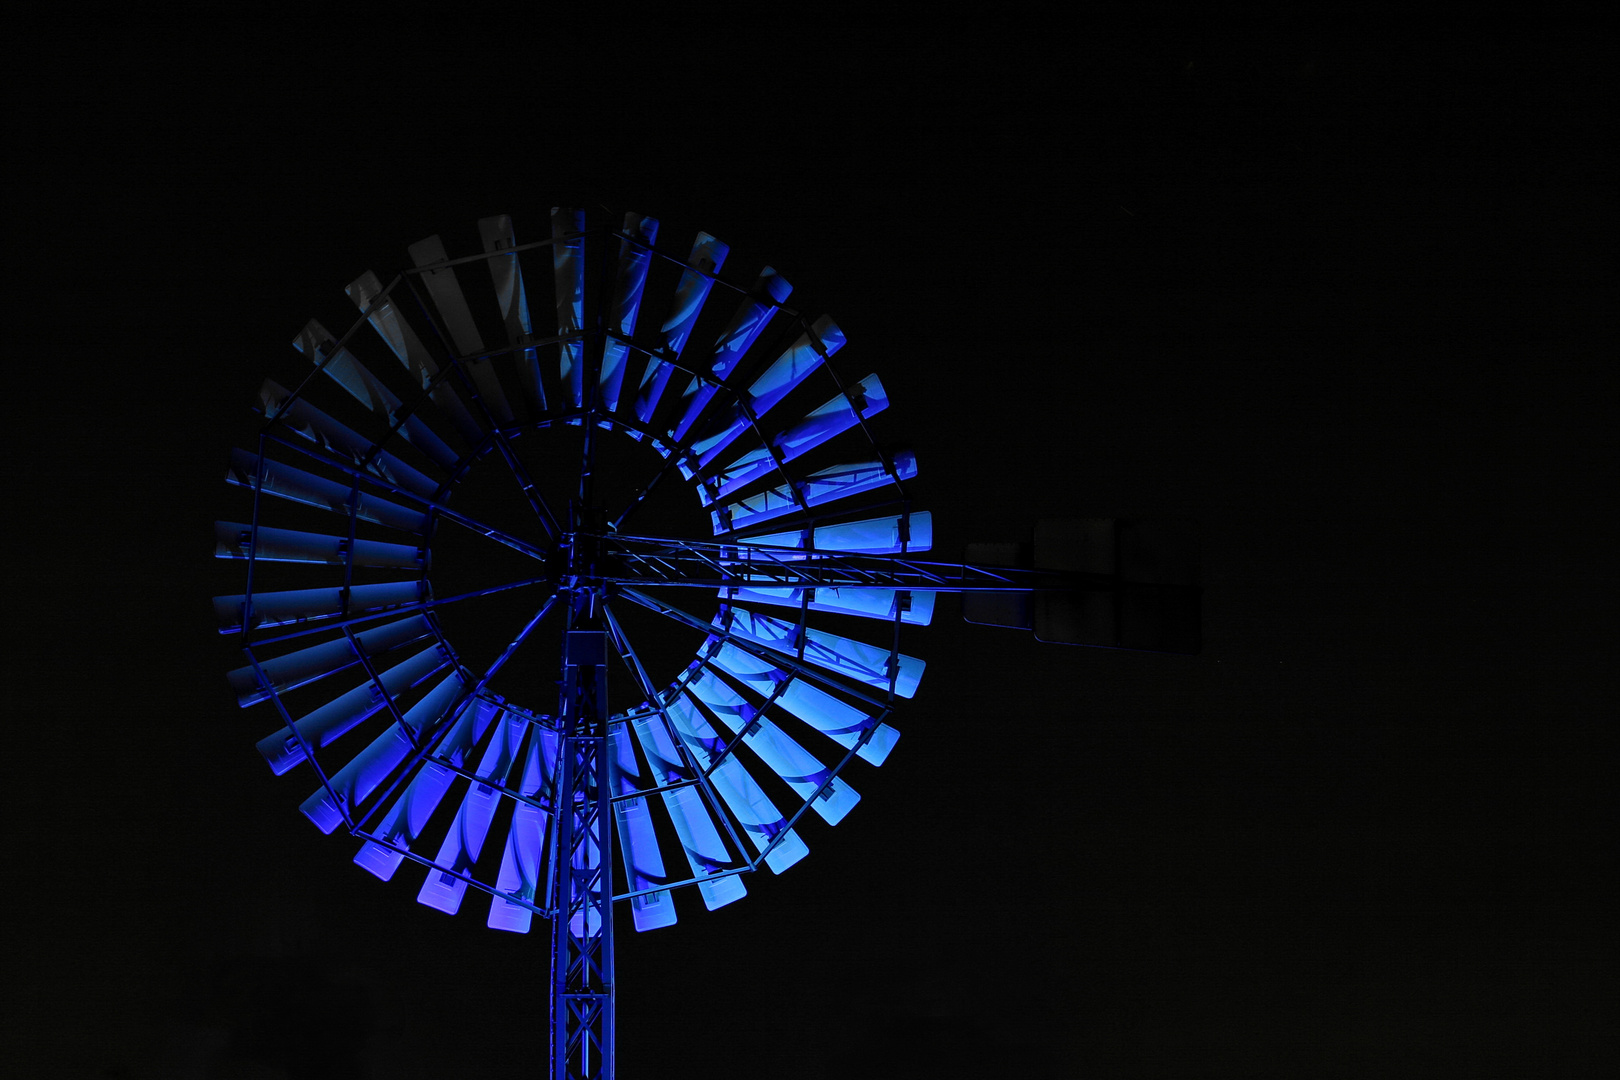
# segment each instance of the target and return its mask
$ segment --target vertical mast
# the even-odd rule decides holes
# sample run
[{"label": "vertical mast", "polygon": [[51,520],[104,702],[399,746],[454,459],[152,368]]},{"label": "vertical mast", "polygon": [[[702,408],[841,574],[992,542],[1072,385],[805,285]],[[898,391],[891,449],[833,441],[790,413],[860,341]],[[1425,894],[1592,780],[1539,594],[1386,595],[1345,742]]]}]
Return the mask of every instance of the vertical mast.
[{"label": "vertical mast", "polygon": [[550,1080],[613,1080],[615,1069],[612,830],[609,826],[612,763],[609,754],[606,656],[597,539],[586,534],[602,531],[593,491],[594,437],[601,400],[599,384],[603,337],[600,325],[584,350],[582,433],[583,445],[577,495],[571,506],[569,532],[563,541],[567,556],[566,587],[571,601],[564,640],[560,711],[563,738],[559,763],[557,828],[551,955]]},{"label": "vertical mast", "polygon": [[558,835],[551,962],[551,1080],[612,1080],[614,1073],[614,978],[612,920],[611,830],[608,826],[610,793],[604,636],[594,595],[577,593],[565,639],[562,700],[563,740],[558,787]]}]

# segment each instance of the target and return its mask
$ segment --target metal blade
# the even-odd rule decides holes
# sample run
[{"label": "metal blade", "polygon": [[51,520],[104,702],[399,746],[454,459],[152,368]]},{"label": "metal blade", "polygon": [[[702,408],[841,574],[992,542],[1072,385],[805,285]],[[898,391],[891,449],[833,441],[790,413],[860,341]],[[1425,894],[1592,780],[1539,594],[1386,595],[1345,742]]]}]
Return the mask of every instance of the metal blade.
[{"label": "metal blade", "polygon": [[346,348],[340,348],[332,334],[316,320],[311,320],[293,341],[294,347],[310,359],[315,366],[335,381],[357,401],[387,426],[397,426],[400,434],[447,471],[455,468],[460,456],[414,412],[404,416],[404,404]]},{"label": "metal blade", "polygon": [[[628,890],[633,893],[653,889],[668,881],[646,797],[615,799],[613,806]],[[640,767],[623,722],[610,728],[610,739],[615,759],[618,795],[653,788],[659,781]],[[638,932],[673,925],[676,921],[676,911],[671,892],[666,889],[631,897],[630,902],[634,925]]]},{"label": "metal blade", "polygon": [[563,239],[571,234],[583,234],[585,227],[584,210],[554,207],[551,211],[552,249],[555,286],[558,336],[574,335],[575,339],[561,344],[560,375],[574,408],[583,406],[583,343],[580,339],[584,322],[584,235],[575,235],[570,239]]},{"label": "metal blade", "polygon": [[[910,451],[899,451],[893,457],[893,475],[881,459],[832,466],[815,472],[795,485],[806,506],[814,507],[877,489],[918,475],[915,457]],[[794,485],[784,484],[720,506],[710,513],[715,535],[744,528],[786,515],[801,508],[794,496]]]},{"label": "metal blade", "polygon": [[[453,267],[428,268],[448,262],[448,255],[439,236],[435,234],[410,246],[408,250],[415,266],[425,271],[419,276],[439,314],[441,330],[449,335],[449,344],[458,356],[473,356],[487,350],[478,331]],[[513,413],[491,363],[487,359],[464,362],[464,368],[477,390],[479,397],[501,425],[511,425],[514,421]]]},{"label": "metal blade", "polygon": [[[496,886],[501,893],[534,903],[542,884],[543,841],[550,815],[531,803],[518,803],[511,821]],[[531,731],[519,793],[526,797],[551,802],[553,781],[557,767],[558,739],[555,731],[530,724]],[[488,927],[526,934],[531,926],[532,912],[525,906],[497,896],[492,901],[487,922]]]},{"label": "metal blade", "polygon": [[[323,748],[388,705],[372,681],[368,679],[294,722],[298,737],[317,748]],[[396,698],[407,689],[419,684],[451,662],[442,645],[436,643],[378,673],[389,699]],[[284,727],[258,742],[257,747],[276,775],[283,775],[305,759],[303,746],[290,728]]]},{"label": "metal blade", "polygon": [[252,554],[256,559],[280,562],[309,563],[342,566],[351,560],[353,565],[421,570],[427,569],[428,551],[422,546],[356,539],[351,543],[347,537],[259,526],[256,531],[247,523],[216,521],[216,558],[247,559]]},{"label": "metal blade", "polygon": [[[404,723],[394,722],[364,750],[329,779],[329,785],[344,805],[352,810],[363,805],[388,776],[412,753],[421,734],[447,711],[460,696],[465,686],[465,677],[460,671],[453,671],[402,716]],[[324,786],[306,799],[299,809],[326,834],[344,822],[343,812]],[[435,771],[443,773],[445,787],[454,774],[438,765],[429,763]],[[423,793],[425,797],[439,781],[435,778]],[[444,792],[441,788],[433,802],[434,807]],[[380,851],[395,855],[379,845],[374,845]]]},{"label": "metal blade", "polygon": [[[348,589],[348,603],[344,603],[344,591],[341,587],[253,593],[250,628],[290,625],[317,618],[382,610],[429,599],[428,585],[422,579],[353,586]],[[213,597],[213,604],[222,632],[242,629],[243,606],[248,597],[244,594]]]},{"label": "metal blade", "polygon": [[738,538],[739,544],[805,548],[856,553],[885,554],[929,551],[932,545],[932,512],[920,511],[777,533]]},{"label": "metal blade", "polygon": [[[294,651],[274,658],[258,660],[258,666],[274,691],[279,694],[357,665],[360,661],[347,637],[341,636],[334,640]],[[425,617],[416,615],[359,632],[355,636],[368,657],[378,657],[393,649],[434,634],[433,627]],[[229,671],[228,680],[243,708],[269,699],[269,691],[260,682],[252,664]]]},{"label": "metal blade", "polygon": [[[631,350],[626,341],[634,335],[651,255],[646,248],[622,238],[619,243],[619,260],[608,324],[608,333],[622,337],[625,341],[609,337],[605,344],[599,379],[603,408],[609,412],[616,411]],[[626,214],[620,234],[650,246],[655,242],[658,224],[656,219],[631,212]]]},{"label": "metal blade", "polygon": [[[487,259],[509,344],[516,350],[514,355],[520,383],[529,407],[536,412],[546,411],[547,403],[540,375],[536,349],[520,347],[532,340],[532,327],[519,260],[515,252]],[[507,251],[517,245],[511,217],[503,214],[481,219],[478,226],[486,253]]]},{"label": "metal blade", "polygon": [[717,392],[717,382],[727,379],[779,310],[779,306],[791,292],[792,286],[768,265],[762,271],[749,295],[743,298],[732,318],[717,340],[710,368],[714,382],[693,378],[683,393],[686,406],[681,419],[669,435],[674,442],[681,442]]},{"label": "metal blade", "polygon": [[710,781],[734,816],[743,826],[747,837],[757,852],[770,851],[765,863],[776,873],[780,873],[808,854],[808,848],[793,830],[787,829],[786,820],[735,755],[729,755],[715,763],[725,744],[690,698],[683,694],[671,698],[666,707],[672,723],[699,766],[710,771]]},{"label": "metal blade", "polygon": [[307,439],[353,461],[385,481],[425,499],[432,499],[440,484],[388,452],[376,449],[374,444],[303,400],[295,398],[283,387],[271,380],[266,380],[259,393],[264,415],[278,421]]},{"label": "metal blade", "polygon": [[764,659],[726,642],[709,662],[763,699],[774,699],[776,704],[830,738],[846,750],[854,746],[863,733],[870,729],[872,733],[857,751],[858,756],[875,766],[882,765],[900,735],[888,725],[775,666]]},{"label": "metal blade", "polygon": [[396,356],[415,382],[428,392],[430,398],[449,418],[470,447],[480,446],[484,436],[483,430],[459,395],[453,379],[434,380],[440,369],[414,329],[403,317],[390,296],[381,296],[384,287],[375,274],[368,270],[346,287],[346,293],[363,313],[370,307],[368,322]]},{"label": "metal blade", "polygon": [[905,624],[928,625],[934,611],[935,593],[927,591],[853,587],[837,588],[819,587],[808,589],[761,586],[728,586],[716,591],[721,599],[861,617],[893,623],[897,613]]},{"label": "metal blade", "polygon": [[705,232],[698,232],[689,256],[688,267],[680,277],[672,307],[660,328],[662,353],[671,359],[649,358],[641,380],[635,404],[635,415],[642,424],[649,424],[674,370],[671,360],[678,360],[696,324],[714,283],[712,275],[719,272],[729,251],[729,246]]},{"label": "metal blade", "polygon": [[457,913],[469,883],[461,875],[470,874],[479,857],[499,800],[499,789],[504,788],[517,757],[525,726],[521,720],[514,724],[509,721],[498,724],[474,774],[485,783],[471,783],[434,860],[437,871],[430,868],[418,895],[418,902],[450,914]]},{"label": "metal blade", "polygon": [[[674,825],[693,876],[698,878],[735,868],[706,803],[695,785],[669,787],[691,778],[661,717],[656,713],[635,719],[632,724],[652,774],[658,783],[663,804]],[[713,910],[742,898],[747,892],[740,875],[733,875],[697,882],[708,910]]]},{"label": "metal blade", "polygon": [[348,516],[351,496],[355,497],[355,516],[360,519],[419,535],[425,532],[427,519],[425,514],[379,498],[363,491],[356,493],[350,485],[326,479],[266,457],[262,461],[259,455],[247,450],[233,449],[226,478],[228,483],[262,491],[290,501],[325,509]]},{"label": "metal blade", "polygon": [[888,407],[888,398],[877,376],[871,375],[812,411],[796,424],[771,438],[769,445],[756,448],[713,472],[700,490],[700,499],[705,506],[715,497],[728,495],[776,469],[778,461],[791,461],[856,425],[860,420],[874,415]]},{"label": "metal blade", "polygon": [[893,663],[894,691],[899,697],[913,697],[926,665],[919,658],[893,652],[886,647],[871,645],[824,631],[808,628],[803,631],[803,645],[801,653],[798,623],[724,605],[714,624],[746,639],[873,687],[889,689]]},{"label": "metal blade", "polygon": [[688,692],[705,706],[708,712],[733,734],[741,734],[745,744],[803,799],[812,801],[812,808],[830,825],[837,825],[861,798],[856,792],[768,718],[762,715],[716,673],[715,669],[704,666],[688,684]]},{"label": "metal blade", "polygon": [[[740,403],[704,437],[693,444],[691,450],[699,468],[706,466],[739,436],[751,426],[750,413],[754,419],[760,418],[820,366],[824,359],[838,352],[846,342],[845,336],[829,316],[822,316],[775,360],[746,390]],[[689,462],[681,462],[682,474],[690,478],[693,473]]]}]

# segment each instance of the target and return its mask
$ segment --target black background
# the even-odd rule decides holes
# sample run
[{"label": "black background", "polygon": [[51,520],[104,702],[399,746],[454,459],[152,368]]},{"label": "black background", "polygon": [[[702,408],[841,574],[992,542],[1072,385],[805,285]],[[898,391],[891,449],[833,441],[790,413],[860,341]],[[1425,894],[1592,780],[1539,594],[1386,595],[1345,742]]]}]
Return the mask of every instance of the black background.
[{"label": "black background", "polygon": [[1613,891],[1614,537],[1616,204],[1613,108],[1598,92],[1613,25],[1556,9],[1510,22],[1404,20],[1381,8],[1312,22],[1009,12],[979,24],[720,14],[679,21],[462,21],[395,5],[347,21],[69,22],[29,38],[13,77],[6,416],[7,512],[8,960],[1,1058],[19,1075],[200,1078],[534,1076],[543,1066],[545,939],[486,931],[477,904],[449,919],[353,867],[351,844],[318,835],[295,811],[307,784],[271,777],[252,748],[266,721],[237,711],[220,672],[239,662],[212,631],[210,521],[234,507],[220,478],[263,374],[297,366],[287,341],[363,269],[396,272],[408,243],[435,231],[469,253],[477,217],[507,211],[532,236],[551,205],[612,206],[658,215],[673,247],[701,227],[730,242],[739,276],[770,261],[849,333],[846,367],[880,371],[894,401],[884,430],[915,447],[942,558],[968,540],[1012,538],[1041,515],[1135,513],[1197,517],[1203,537],[1206,650],[1196,658],[1066,648],[960,622],[952,601],[908,645],[931,664],[888,765],[851,775],[864,802],[839,829],[807,828],[813,859],[714,914],[683,893],[679,927],[619,939],[623,1077],[1614,1076]]}]

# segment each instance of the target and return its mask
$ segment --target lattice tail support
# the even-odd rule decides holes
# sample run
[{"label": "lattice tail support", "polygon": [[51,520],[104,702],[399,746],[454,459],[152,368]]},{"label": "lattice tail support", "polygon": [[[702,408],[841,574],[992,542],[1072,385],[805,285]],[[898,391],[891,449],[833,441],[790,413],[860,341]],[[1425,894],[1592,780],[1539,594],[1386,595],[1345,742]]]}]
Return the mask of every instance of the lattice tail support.
[{"label": "lattice tail support", "polygon": [[612,1080],[614,1073],[614,972],[610,808],[612,781],[607,732],[607,705],[604,633],[598,629],[568,631],[565,648],[562,708],[565,736],[559,766],[557,848],[551,966],[551,1080]]}]

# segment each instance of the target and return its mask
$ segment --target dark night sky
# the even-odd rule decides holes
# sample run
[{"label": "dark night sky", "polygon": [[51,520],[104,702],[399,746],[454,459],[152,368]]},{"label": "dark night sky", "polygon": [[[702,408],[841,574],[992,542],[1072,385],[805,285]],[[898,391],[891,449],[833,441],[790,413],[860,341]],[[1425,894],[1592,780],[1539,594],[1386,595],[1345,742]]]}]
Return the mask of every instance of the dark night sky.
[{"label": "dark night sky", "polygon": [[951,601],[907,645],[931,664],[887,766],[850,775],[866,799],[841,827],[807,827],[813,858],[715,914],[683,892],[678,928],[619,938],[622,1076],[1593,1077],[1619,1070],[1613,976],[1614,505],[1616,160],[1612,103],[1598,93],[1612,24],[1551,10],[1539,20],[1400,23],[1373,14],[1302,25],[1257,17],[1197,28],[1175,17],[997,28],[777,23],[438,25],[392,9],[366,24],[68,27],[40,37],[7,111],[19,136],[7,294],[20,307],[4,433],[12,468],[6,720],[23,741],[9,774],[11,956],[0,1057],[19,1076],[392,1079],[539,1074],[547,943],[486,931],[478,902],[449,919],[351,865],[352,843],[318,835],[295,811],[307,781],[270,776],[253,748],[267,721],[237,710],[220,673],[240,662],[212,631],[210,521],[235,507],[220,477],[263,375],[299,369],[288,340],[367,266],[391,277],[408,243],[435,231],[470,252],[476,218],[507,211],[533,235],[552,204],[633,208],[661,217],[673,244],[702,227],[731,243],[738,273],[770,261],[849,333],[846,367],[879,371],[894,400],[883,432],[916,448],[942,559],[970,540],[1012,538],[1041,516],[1136,513],[1197,518],[1203,540],[1206,650],[1196,658],[1066,648],[961,622]]}]

